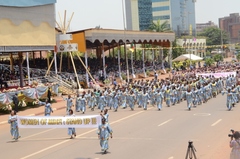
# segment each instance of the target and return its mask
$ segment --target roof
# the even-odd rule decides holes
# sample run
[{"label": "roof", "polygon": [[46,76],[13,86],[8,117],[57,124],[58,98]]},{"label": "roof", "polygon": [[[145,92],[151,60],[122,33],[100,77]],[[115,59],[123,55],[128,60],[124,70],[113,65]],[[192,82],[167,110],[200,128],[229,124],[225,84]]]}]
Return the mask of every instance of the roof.
[{"label": "roof", "polygon": [[175,37],[175,35],[173,32],[165,33],[146,31],[134,31],[126,30],[106,29],[98,29],[92,28],[90,29],[81,30],[77,31],[69,32],[71,34],[83,33],[84,32],[86,40],[92,43],[98,41],[101,43],[105,42],[112,43],[113,41],[116,42],[127,41],[127,43],[133,43],[131,42],[142,43],[150,43],[157,42],[170,41],[174,41]]}]

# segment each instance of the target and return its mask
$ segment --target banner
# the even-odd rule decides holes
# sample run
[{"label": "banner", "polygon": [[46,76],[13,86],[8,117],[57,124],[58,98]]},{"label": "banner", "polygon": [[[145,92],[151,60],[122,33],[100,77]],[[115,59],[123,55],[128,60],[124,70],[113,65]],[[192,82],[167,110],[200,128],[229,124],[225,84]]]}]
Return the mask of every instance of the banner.
[{"label": "banner", "polygon": [[66,117],[60,116],[18,116],[18,124],[19,128],[97,128],[101,123],[101,116],[99,115],[89,115],[87,116],[64,116]]},{"label": "banner", "polygon": [[232,76],[236,77],[236,72],[221,72],[217,73],[200,73],[196,74],[197,78],[199,76],[205,77],[214,76],[216,78],[220,78],[220,77],[224,78],[229,76],[232,75],[230,76],[234,75]]}]

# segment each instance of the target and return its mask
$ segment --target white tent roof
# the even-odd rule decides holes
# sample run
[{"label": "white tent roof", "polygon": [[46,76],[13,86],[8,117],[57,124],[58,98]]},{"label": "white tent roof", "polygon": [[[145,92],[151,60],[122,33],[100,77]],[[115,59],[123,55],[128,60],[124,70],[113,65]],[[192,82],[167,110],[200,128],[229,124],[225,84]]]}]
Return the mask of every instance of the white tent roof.
[{"label": "white tent roof", "polygon": [[182,55],[181,55],[173,60],[174,61],[182,61],[190,59],[194,61],[202,60],[204,59],[200,57],[193,54],[184,54]]}]

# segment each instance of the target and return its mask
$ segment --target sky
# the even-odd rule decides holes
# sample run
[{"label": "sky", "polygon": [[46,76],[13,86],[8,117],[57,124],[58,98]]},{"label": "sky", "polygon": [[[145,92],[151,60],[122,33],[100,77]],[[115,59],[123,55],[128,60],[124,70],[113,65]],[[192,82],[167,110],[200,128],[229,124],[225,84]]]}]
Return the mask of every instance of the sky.
[{"label": "sky", "polygon": [[[65,9],[67,12],[67,20],[68,22],[73,12],[74,15],[70,25],[70,31],[80,30],[90,28],[94,28],[99,25],[105,29],[124,29],[123,19],[122,4],[122,0],[57,0],[56,7],[56,18],[58,22],[60,22],[59,13],[63,20],[63,18]],[[197,0],[195,5],[196,13],[196,23],[204,23],[212,20],[215,24],[218,24],[218,18],[222,17],[227,16],[231,13],[240,13],[240,0]]]}]

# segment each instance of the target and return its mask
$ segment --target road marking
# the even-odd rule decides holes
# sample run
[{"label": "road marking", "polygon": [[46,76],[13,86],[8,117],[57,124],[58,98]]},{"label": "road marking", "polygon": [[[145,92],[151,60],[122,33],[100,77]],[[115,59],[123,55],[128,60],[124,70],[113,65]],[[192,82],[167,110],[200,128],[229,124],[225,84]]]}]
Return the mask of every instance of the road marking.
[{"label": "road marking", "polygon": [[172,157],[167,158],[169,159],[174,159],[173,155]]},{"label": "road marking", "polygon": [[174,119],[170,119],[166,121],[158,125],[158,126],[162,126],[162,125],[166,124],[172,120]]},{"label": "road marking", "polygon": [[[5,124],[9,122],[7,121],[2,121],[1,123],[0,121],[0,125],[3,124]],[[28,114],[30,115],[25,115],[28,116],[36,116],[36,114]],[[53,111],[57,110],[57,108],[53,108]]]},{"label": "road marking", "polygon": [[[7,121],[2,121],[1,123],[0,121],[0,125],[3,124],[5,124],[9,122]],[[35,116],[35,114],[28,114],[30,115],[26,115],[29,116]]]},{"label": "road marking", "polygon": [[[68,142],[73,140],[66,140],[61,142],[60,142],[51,146],[45,148],[41,150],[26,156],[21,158],[22,159],[26,159],[41,153],[48,150],[63,144]],[[126,119],[127,119],[142,113],[147,111],[141,111],[139,112],[138,112],[123,118],[110,123],[110,124],[114,124]],[[94,130],[91,130],[76,136],[77,138],[90,133],[92,132],[96,132],[97,129],[92,129]],[[52,129],[48,130],[49,131]],[[26,138],[28,138],[27,136]]]},{"label": "road marking", "polygon": [[57,128],[51,128],[53,129],[49,129],[35,134],[25,137],[21,138],[22,139],[20,140],[25,139],[39,135],[53,130]]},{"label": "road marking", "polygon": [[216,125],[223,120],[221,119],[218,120],[214,123],[210,126],[215,126]]},{"label": "road marking", "polygon": [[0,122],[0,124],[5,124],[9,122],[7,121],[2,121],[4,122]]},{"label": "road marking", "polygon": [[[134,138],[118,137],[114,136],[114,140],[139,140],[144,141],[142,140],[151,141],[170,141],[169,139],[163,138]],[[60,139],[64,140],[69,139],[68,137],[64,136],[65,137],[49,138],[38,138],[28,139],[24,141],[38,141],[49,140],[47,141],[54,140],[58,140],[56,139],[60,140]],[[92,137],[80,136],[82,137],[78,137],[75,139],[74,140],[82,139],[91,140],[96,140],[99,138],[97,137]],[[172,139],[172,141],[175,141],[175,139]],[[198,141],[197,139],[193,141]]]},{"label": "road marking", "polygon": [[210,116],[212,114],[208,113],[197,113],[192,115],[196,116]]},{"label": "road marking", "polygon": [[35,116],[35,114],[28,114],[30,115],[26,115],[29,116]]}]

